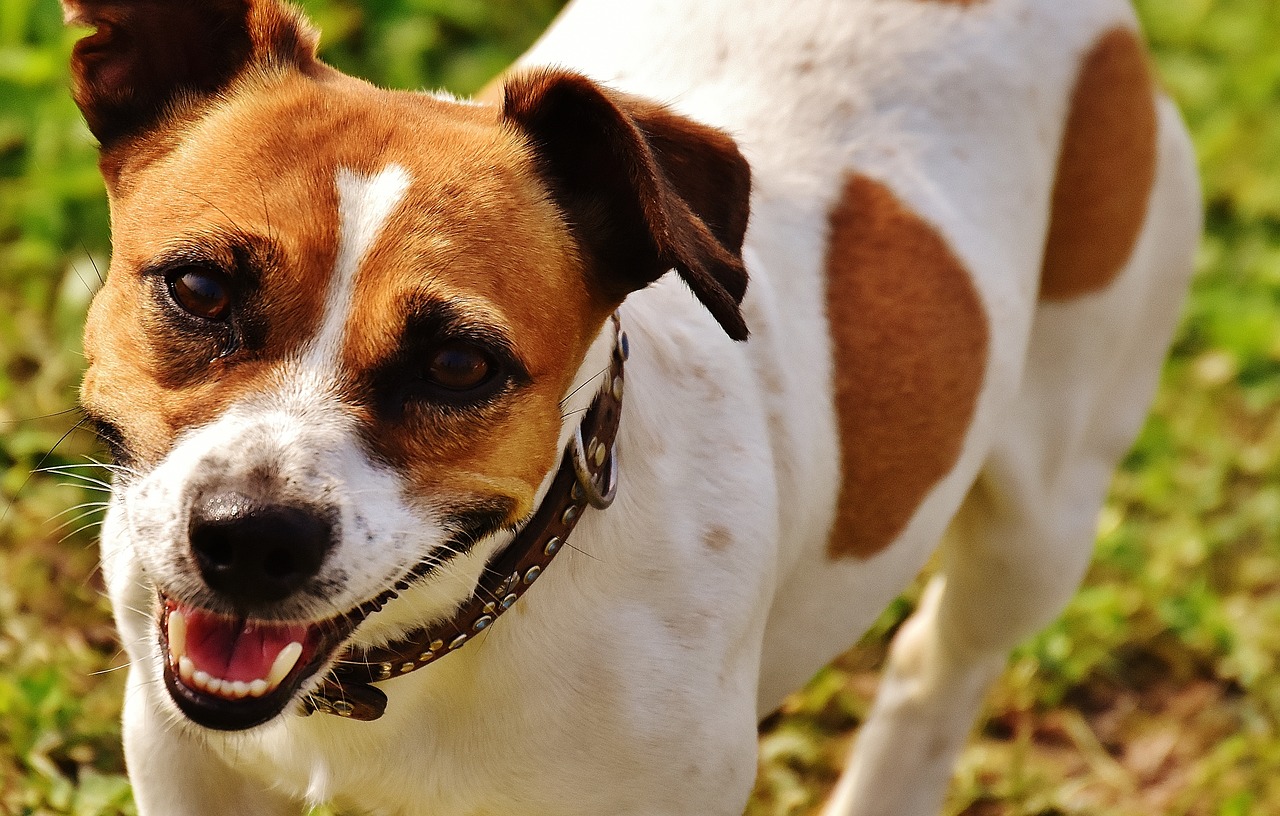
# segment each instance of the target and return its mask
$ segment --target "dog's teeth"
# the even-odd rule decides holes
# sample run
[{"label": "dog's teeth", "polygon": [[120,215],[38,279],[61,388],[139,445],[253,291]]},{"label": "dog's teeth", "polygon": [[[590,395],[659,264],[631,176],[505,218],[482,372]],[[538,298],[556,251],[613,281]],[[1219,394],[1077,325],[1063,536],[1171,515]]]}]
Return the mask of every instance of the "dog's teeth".
[{"label": "dog's teeth", "polygon": [[174,610],[169,613],[168,620],[168,640],[170,653],[172,661],[180,661],[186,654],[186,645],[187,627],[185,616],[179,610]]},{"label": "dog's teeth", "polygon": [[297,664],[302,654],[303,648],[301,642],[291,642],[277,655],[267,677],[250,681],[232,680],[215,677],[196,667],[192,659],[185,654],[185,621],[179,613],[171,613],[169,628],[171,646],[176,644],[182,647],[182,654],[176,649],[171,657],[178,676],[183,683],[190,687],[231,700],[264,696],[278,687]]},{"label": "dog's teeth", "polygon": [[295,641],[289,644],[281,650],[274,662],[266,680],[268,687],[273,689],[281,683],[296,664],[302,653],[302,644]]}]

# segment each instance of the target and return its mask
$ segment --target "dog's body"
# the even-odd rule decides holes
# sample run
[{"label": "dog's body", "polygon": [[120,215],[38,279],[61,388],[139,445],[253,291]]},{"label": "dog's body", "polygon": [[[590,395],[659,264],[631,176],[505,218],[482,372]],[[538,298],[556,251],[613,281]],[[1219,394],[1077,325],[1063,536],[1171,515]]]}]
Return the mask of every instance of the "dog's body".
[{"label": "dog's body", "polygon": [[[534,113],[551,108],[536,86],[507,87],[505,135],[478,137],[493,109],[377,91],[307,61],[305,35],[279,46],[289,15],[251,12],[252,50],[274,37],[273,65],[300,61],[303,70],[205,83],[222,94],[193,113],[151,117],[96,102],[110,76],[83,54],[79,100],[103,142],[116,231],[111,281],[91,315],[86,404],[127,455],[102,541],[111,594],[133,664],[126,707],[126,748],[143,814],[295,814],[303,801],[334,800],[381,814],[740,814],[755,775],[757,720],[861,634],[948,535],[942,571],[896,642],[880,699],[826,814],[936,813],[954,758],[1009,647],[1056,615],[1083,575],[1109,474],[1142,423],[1190,270],[1200,219],[1191,150],[1173,107],[1151,85],[1129,7],[1118,0],[608,2],[578,0],[523,61],[562,65],[731,133],[751,166],[751,223],[740,252],[751,279],[741,310],[752,339],[734,343],[703,307],[709,300],[679,250],[661,256],[686,278],[632,283],[618,313],[631,345],[619,442],[621,493],[611,509],[589,511],[538,587],[472,646],[383,686],[391,705],[374,723],[287,711],[246,732],[223,734],[182,721],[162,681],[155,598],[195,619],[186,602],[241,615],[202,585],[187,548],[205,495],[232,493],[264,501],[327,499],[340,523],[318,574],[329,590],[266,607],[265,620],[335,616],[380,593],[450,531],[449,496],[505,497],[506,515],[468,551],[362,623],[351,642],[375,646],[453,608],[540,500],[615,342],[605,316],[621,297],[576,294],[571,263],[592,248],[561,258],[567,238],[532,179],[563,155],[533,163],[502,140],[523,129],[537,153],[551,140]],[[462,441],[445,439],[463,420],[439,420],[427,442],[402,441],[351,382],[392,356],[382,315],[421,266],[437,296],[472,305],[505,325],[536,397]],[[170,365],[157,349],[203,344],[136,303],[137,270],[157,268],[186,309],[223,285],[186,260],[153,261],[189,239],[228,228],[279,240],[244,291],[266,302],[230,350]],[[636,121],[677,191],[732,253],[735,213],[705,216],[703,199],[736,194],[720,176],[682,187],[707,161],[665,163],[688,131],[626,97],[608,97]],[[76,19],[127,27],[106,10],[128,3],[68,2]],[[413,105],[463,124],[435,130]],[[473,157],[507,187],[474,175]]]}]

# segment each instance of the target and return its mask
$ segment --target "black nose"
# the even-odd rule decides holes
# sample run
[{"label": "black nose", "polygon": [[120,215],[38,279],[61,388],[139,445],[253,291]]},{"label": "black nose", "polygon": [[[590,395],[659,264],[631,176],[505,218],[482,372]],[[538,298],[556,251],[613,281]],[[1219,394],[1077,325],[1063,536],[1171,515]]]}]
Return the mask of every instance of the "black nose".
[{"label": "black nose", "polygon": [[202,498],[192,508],[189,525],[189,539],[192,552],[204,580],[211,589],[233,600],[251,603],[273,602],[285,598],[317,574],[333,541],[333,525],[326,515],[310,507],[261,503],[239,493],[221,493]]}]

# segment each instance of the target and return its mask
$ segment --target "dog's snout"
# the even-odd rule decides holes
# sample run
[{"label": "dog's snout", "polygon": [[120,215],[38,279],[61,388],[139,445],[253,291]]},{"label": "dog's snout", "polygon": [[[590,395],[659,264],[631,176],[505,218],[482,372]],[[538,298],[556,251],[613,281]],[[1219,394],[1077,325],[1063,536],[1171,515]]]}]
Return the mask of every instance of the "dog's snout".
[{"label": "dog's snout", "polygon": [[333,541],[333,525],[326,514],[315,508],[297,505],[264,503],[237,493],[223,493],[205,497],[193,506],[190,517],[189,538],[192,553],[207,586],[231,600],[249,603],[263,603],[281,600],[291,594],[317,574]]}]

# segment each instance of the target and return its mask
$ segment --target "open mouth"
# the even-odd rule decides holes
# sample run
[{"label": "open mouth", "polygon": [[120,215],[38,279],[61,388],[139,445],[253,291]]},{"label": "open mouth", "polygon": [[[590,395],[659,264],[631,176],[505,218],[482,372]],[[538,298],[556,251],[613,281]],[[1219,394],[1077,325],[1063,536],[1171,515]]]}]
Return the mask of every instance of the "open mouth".
[{"label": "open mouth", "polygon": [[316,622],[276,621],[222,615],[161,596],[160,639],[165,656],[163,677],[172,698],[182,712],[199,725],[220,730],[241,730],[266,722],[282,712],[305,681],[316,673],[353,631],[355,623],[343,617]]}]

